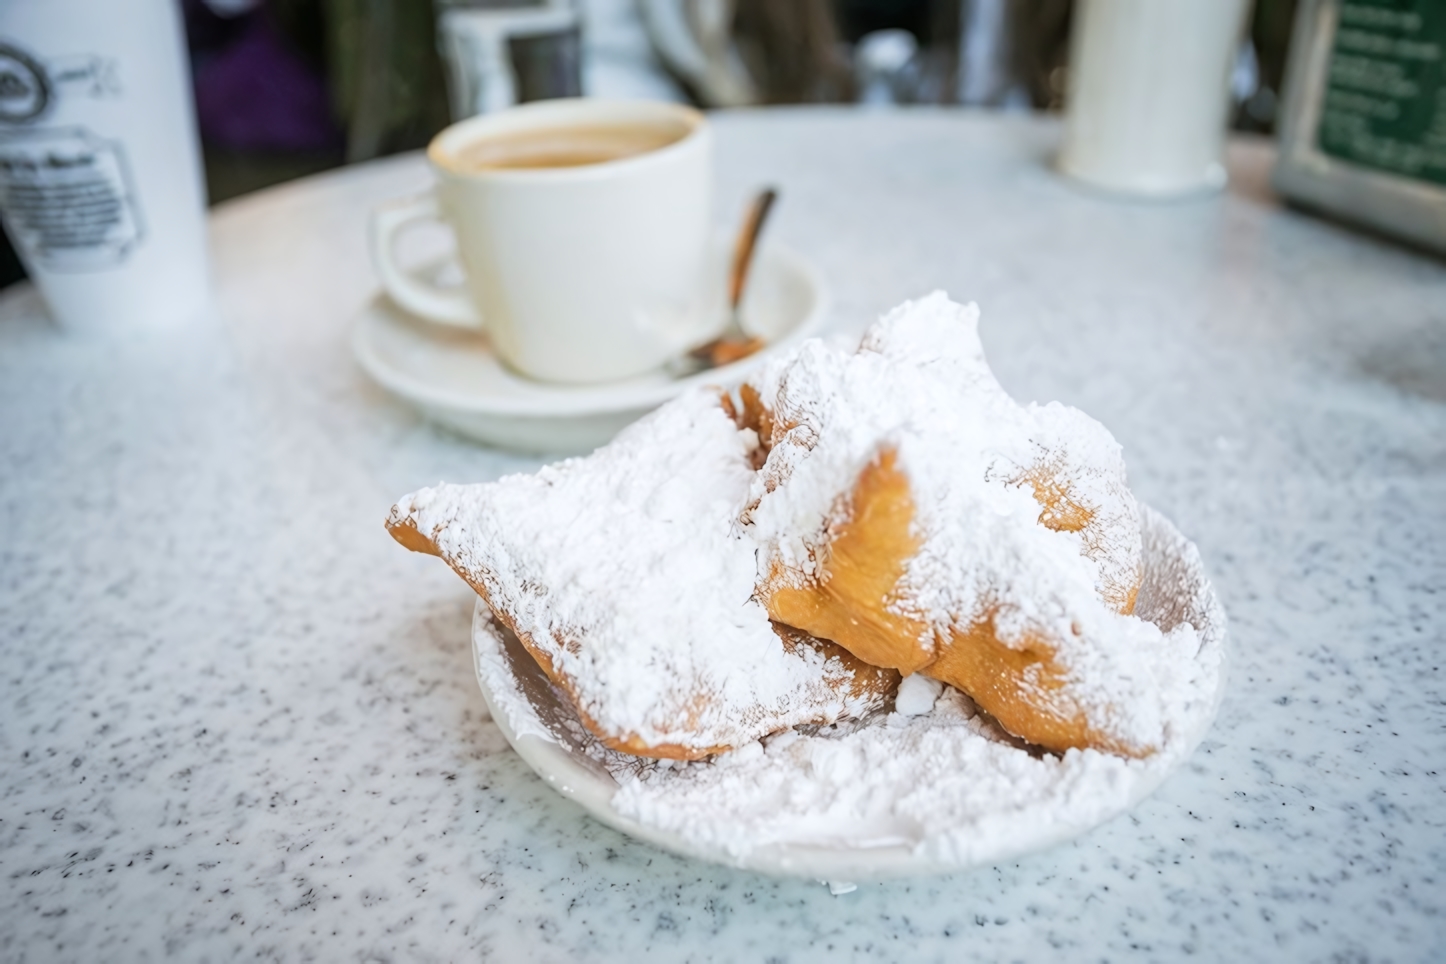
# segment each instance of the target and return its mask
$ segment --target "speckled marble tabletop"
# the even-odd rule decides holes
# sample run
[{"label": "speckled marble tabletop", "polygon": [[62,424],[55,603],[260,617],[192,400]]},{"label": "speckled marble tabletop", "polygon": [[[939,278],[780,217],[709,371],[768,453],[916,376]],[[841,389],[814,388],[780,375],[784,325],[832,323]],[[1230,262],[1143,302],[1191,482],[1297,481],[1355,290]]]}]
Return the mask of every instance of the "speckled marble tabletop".
[{"label": "speckled marble tabletop", "polygon": [[1103,420],[1124,444],[1135,490],[1197,540],[1232,620],[1233,677],[1217,726],[1190,763],[1134,812],[1072,843],[1021,861],[944,878],[866,885],[840,898],[814,882],[769,879],[669,856],[595,823],[533,776],[488,720],[469,666],[470,591],[435,560],[402,552],[380,526],[394,497],[439,479],[473,482],[538,463],[472,445],[429,426],[366,380],[348,355],[348,324],[375,289],[362,234],[369,205],[429,183],[421,160],[409,156],[283,187],[220,207],[211,224],[222,319],[182,335],[84,341],[55,331],[26,286],[0,296],[0,958],[7,961],[914,960],[1446,960],[1446,269],[1441,263],[1281,208],[1265,187],[1272,152],[1264,143],[1234,143],[1226,194],[1170,204],[1123,203],[1070,186],[1047,168],[1060,130],[1046,119],[809,110],[719,116],[720,220],[763,181],[782,185],[775,235],[815,260],[832,288],[834,329],[855,332],[893,303],[939,286],[982,305],[984,341],[1004,384],[1022,399],[1064,399]]}]

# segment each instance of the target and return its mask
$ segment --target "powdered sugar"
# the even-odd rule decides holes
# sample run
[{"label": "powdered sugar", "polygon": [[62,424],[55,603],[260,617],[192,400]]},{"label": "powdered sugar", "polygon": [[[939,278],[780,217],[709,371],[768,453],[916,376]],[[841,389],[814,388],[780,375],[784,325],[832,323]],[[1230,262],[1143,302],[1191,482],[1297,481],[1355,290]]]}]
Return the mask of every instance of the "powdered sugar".
[{"label": "powdered sugar", "polygon": [[944,684],[920,674],[915,674],[901,680],[895,699],[895,712],[905,716],[923,715],[932,709],[944,689]]},{"label": "powdered sugar", "polygon": [[1145,578],[1138,608],[1161,630],[1175,657],[1164,702],[1169,735],[1154,756],[1138,761],[1092,750],[1047,755],[1025,746],[976,713],[968,698],[947,687],[929,710],[919,715],[883,714],[859,723],[791,729],[706,762],[660,764],[606,750],[573,721],[565,698],[547,685],[533,661],[515,645],[508,651],[505,634],[482,609],[474,628],[480,682],[509,733],[545,734],[598,776],[563,775],[530,744],[518,748],[541,773],[574,787],[573,794],[606,820],[665,845],[728,863],[779,872],[861,879],[920,870],[938,870],[1003,859],[1074,836],[1118,814],[1143,797],[1188,757],[1210,724],[1223,689],[1225,623],[1193,547],[1158,514],[1143,511]]},{"label": "powdered sugar", "polygon": [[1100,810],[1119,809],[1128,795],[1133,765],[1123,758],[1094,751],[1071,751],[1063,757],[1035,756],[1002,740],[998,732],[975,713],[967,698],[951,688],[928,714],[910,718],[895,714],[843,736],[831,734],[773,742],[746,763],[691,766],[653,775],[649,780],[625,776],[613,801],[614,808],[646,825],[666,829],[737,856],[753,848],[784,843],[801,846],[861,848],[920,845],[938,859],[964,863],[1012,843],[1024,827],[1096,819]]},{"label": "powdered sugar", "polygon": [[[1127,488],[1121,449],[1106,430],[1086,414],[1059,404],[1020,406],[994,380],[977,335],[978,308],[959,306],[937,293],[897,308],[868,332],[858,352],[844,352],[815,341],[759,377],[760,394],[782,429],[753,485],[748,519],[764,547],[759,576],[800,586],[815,578],[829,528],[863,469],[885,449],[895,451],[915,503],[914,529],[921,546],[908,564],[893,608],[928,626],[918,642],[925,660],[935,647],[987,618],[1001,643],[1022,650],[1026,639],[1048,639],[1067,680],[1064,689],[1037,694],[1065,718],[1081,712],[1093,728],[1122,745],[1146,751],[1162,742],[1161,679],[1174,655],[1155,627],[1117,611],[1128,608],[1139,580],[1140,532],[1136,503]],[[1050,529],[1051,514],[1078,515]],[[1053,496],[1056,505],[1041,512],[1042,496]]]},{"label": "powdered sugar", "polygon": [[748,457],[754,433],[738,430],[719,405],[716,393],[702,389],[683,396],[636,424],[598,453],[485,485],[443,485],[412,494],[393,509],[392,524],[410,524],[426,536],[548,660],[569,686],[582,711],[605,733],[655,746],[671,744],[698,751],[741,745],[781,728],[857,715],[881,703],[880,691],[853,692],[854,674],[837,659],[807,645],[786,649],[755,596],[756,546],[736,525],[753,473]]}]

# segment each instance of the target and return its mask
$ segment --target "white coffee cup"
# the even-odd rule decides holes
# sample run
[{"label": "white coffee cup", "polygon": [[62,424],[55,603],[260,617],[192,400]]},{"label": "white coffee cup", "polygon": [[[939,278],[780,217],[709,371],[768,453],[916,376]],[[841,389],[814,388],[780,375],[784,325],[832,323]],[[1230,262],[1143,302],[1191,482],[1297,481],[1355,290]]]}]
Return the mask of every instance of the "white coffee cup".
[{"label": "white coffee cup", "polygon": [[[718,294],[708,277],[711,218],[711,133],[702,113],[677,104],[566,99],[538,102],[456,123],[432,140],[427,156],[439,182],[433,191],[375,211],[371,239],[373,260],[387,294],[403,309],[436,323],[486,331],[499,357],[515,369],[539,380],[581,383],[620,379],[645,372],[717,332],[724,322]],[[394,250],[396,235],[409,224],[428,219],[444,221],[452,228],[466,281],[464,287],[444,288],[399,267]]]}]

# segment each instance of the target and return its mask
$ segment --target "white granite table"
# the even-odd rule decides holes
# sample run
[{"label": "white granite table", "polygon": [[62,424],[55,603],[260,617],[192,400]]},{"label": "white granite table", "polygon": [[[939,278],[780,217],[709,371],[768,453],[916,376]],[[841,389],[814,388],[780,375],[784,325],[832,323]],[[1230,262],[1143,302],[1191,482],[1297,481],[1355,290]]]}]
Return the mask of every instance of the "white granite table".
[{"label": "white granite table", "polygon": [[1443,960],[1446,946],[1446,266],[1281,208],[1266,189],[1270,147],[1236,142],[1225,195],[1172,204],[1123,204],[1062,183],[1046,166],[1060,129],[1047,119],[802,110],[719,116],[720,212],[732,212],[757,183],[783,186],[776,235],[814,259],[832,286],[834,328],[854,332],[896,301],[939,287],[982,304],[984,339],[1003,381],[1019,398],[1064,399],[1101,418],[1124,444],[1136,490],[1198,541],[1233,623],[1234,673],[1218,724],[1190,764],[1129,816],[1043,855],[950,878],[867,885],[838,898],[816,883],[770,879],[672,857],[596,824],[533,777],[487,719],[468,661],[469,591],[437,561],[401,551],[380,526],[394,497],[435,480],[483,480],[537,463],[477,447],[431,427],[366,381],[347,353],[348,321],[375,289],[362,238],[368,206],[429,182],[419,158],[405,157],[271,190],[219,208],[211,227],[223,320],[185,335],[88,342],[58,334],[24,286],[0,297],[0,953],[4,961],[915,960]]}]

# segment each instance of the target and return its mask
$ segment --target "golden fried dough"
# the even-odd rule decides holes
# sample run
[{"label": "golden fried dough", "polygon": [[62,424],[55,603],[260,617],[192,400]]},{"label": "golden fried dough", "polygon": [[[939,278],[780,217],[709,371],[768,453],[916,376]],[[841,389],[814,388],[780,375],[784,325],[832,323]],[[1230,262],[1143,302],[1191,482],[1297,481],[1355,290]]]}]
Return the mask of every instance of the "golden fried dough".
[{"label": "golden fried dough", "polygon": [[893,452],[886,452],[864,469],[850,497],[848,510],[829,534],[820,577],[797,586],[773,574],[765,581],[766,603],[771,618],[836,642],[867,663],[913,674],[933,662],[932,647],[923,644],[933,636],[928,623],[905,615],[892,606],[908,560],[918,550],[918,543],[910,531],[913,513],[907,478],[896,468]]}]

